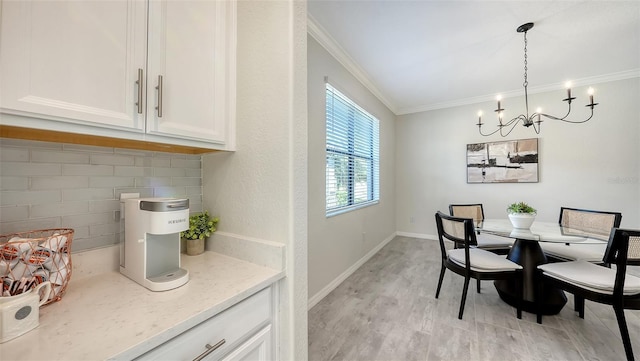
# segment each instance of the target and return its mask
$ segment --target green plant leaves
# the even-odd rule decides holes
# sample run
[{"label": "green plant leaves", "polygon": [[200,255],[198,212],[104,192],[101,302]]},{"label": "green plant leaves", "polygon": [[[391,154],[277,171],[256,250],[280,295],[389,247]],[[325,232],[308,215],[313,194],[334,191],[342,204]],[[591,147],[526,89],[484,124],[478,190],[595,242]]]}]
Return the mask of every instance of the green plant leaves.
[{"label": "green plant leaves", "polygon": [[534,214],[538,211],[524,202],[515,202],[517,203],[512,203],[506,210],[510,213],[530,213]]},{"label": "green plant leaves", "polygon": [[216,231],[218,222],[219,222],[219,217],[211,217],[207,210],[201,213],[194,214],[189,217],[189,229],[181,232],[181,237],[187,239],[195,240],[196,239],[204,239],[211,236],[212,233]]}]

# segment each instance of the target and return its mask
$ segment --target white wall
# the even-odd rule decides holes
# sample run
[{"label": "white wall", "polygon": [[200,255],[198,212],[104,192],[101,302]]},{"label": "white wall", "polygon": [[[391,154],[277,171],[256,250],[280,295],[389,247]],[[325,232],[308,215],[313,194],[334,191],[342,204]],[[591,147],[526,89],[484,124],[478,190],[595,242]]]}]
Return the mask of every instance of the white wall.
[{"label": "white wall", "polygon": [[[396,127],[397,215],[398,232],[432,237],[436,235],[434,215],[437,210],[448,213],[448,203],[483,202],[486,218],[504,218],[507,205],[515,201],[525,201],[538,209],[538,219],[544,221],[557,221],[560,207],[565,206],[601,210],[619,211],[624,213],[621,226],[640,229],[640,78],[595,84],[596,115],[585,124],[568,124],[549,120],[543,123],[540,135],[519,125],[507,139],[539,138],[539,182],[526,184],[466,184],[466,144],[502,140],[500,136],[483,137],[478,134],[476,113],[481,109],[491,115],[496,103],[485,103],[400,116]],[[545,107],[543,111],[552,114],[564,114],[566,103],[561,101],[566,92],[559,91],[530,95],[530,103],[534,109],[539,105]],[[524,111],[523,97],[503,100],[507,119]],[[586,112],[586,88],[576,88],[573,92],[577,98],[573,112],[580,119]],[[482,119],[488,129],[495,126],[495,118],[488,116]]]},{"label": "white wall", "polygon": [[[309,182],[308,239],[309,295],[312,304],[337,285],[338,281],[371,251],[395,235],[395,168],[394,164],[395,140],[395,115],[375,97],[314,39],[309,35],[308,42],[308,128],[309,132],[308,145],[309,166],[308,170]],[[325,93],[325,76],[329,76],[329,81],[380,121],[380,200],[379,204],[328,218],[325,215]]]},{"label": "white wall", "polygon": [[307,229],[306,150],[306,2],[280,1],[238,1],[237,107],[237,151],[233,153],[216,153],[203,156],[203,208],[221,217],[218,232],[282,243],[287,246],[286,277],[280,284],[280,357],[285,360],[303,360],[307,358],[307,298],[306,235]]}]

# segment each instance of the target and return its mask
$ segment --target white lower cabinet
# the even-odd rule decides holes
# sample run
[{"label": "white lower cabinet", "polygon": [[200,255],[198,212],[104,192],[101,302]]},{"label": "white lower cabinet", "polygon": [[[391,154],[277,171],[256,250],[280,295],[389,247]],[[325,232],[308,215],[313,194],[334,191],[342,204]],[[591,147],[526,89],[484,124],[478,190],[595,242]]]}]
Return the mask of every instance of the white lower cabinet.
[{"label": "white lower cabinet", "polygon": [[269,360],[274,359],[273,350],[273,313],[272,288],[268,287],[215,316],[201,323],[157,347],[136,358],[135,360]]}]

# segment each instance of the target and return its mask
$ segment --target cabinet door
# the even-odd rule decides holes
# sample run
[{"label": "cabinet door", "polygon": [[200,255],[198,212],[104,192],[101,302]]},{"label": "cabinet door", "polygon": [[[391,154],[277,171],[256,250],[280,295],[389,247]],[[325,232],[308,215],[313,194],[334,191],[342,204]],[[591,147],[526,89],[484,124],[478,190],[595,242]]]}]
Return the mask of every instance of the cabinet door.
[{"label": "cabinet door", "polygon": [[263,361],[272,360],[273,356],[271,352],[272,336],[271,325],[268,325],[248,340],[239,346],[232,352],[222,359],[222,361]]},{"label": "cabinet door", "polygon": [[64,122],[144,131],[144,114],[139,114],[136,106],[138,69],[144,69],[146,60],[146,2],[137,0],[121,1],[51,1],[24,0],[20,1],[2,1],[0,41],[0,112],[62,121],[57,129],[65,131]]},{"label": "cabinet door", "polygon": [[148,133],[224,144],[227,140],[227,124],[234,115],[235,99],[235,1],[196,1],[186,0],[184,1],[152,1],[149,5],[149,63],[148,80],[147,129]]}]

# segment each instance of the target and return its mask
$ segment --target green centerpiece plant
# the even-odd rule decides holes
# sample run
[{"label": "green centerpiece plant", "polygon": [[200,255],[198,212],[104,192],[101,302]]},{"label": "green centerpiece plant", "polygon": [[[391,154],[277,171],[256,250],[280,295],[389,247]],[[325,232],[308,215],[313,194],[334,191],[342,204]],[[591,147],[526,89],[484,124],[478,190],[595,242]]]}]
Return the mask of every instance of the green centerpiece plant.
[{"label": "green centerpiece plant", "polygon": [[507,209],[508,213],[510,214],[519,213],[536,214],[537,210],[526,203],[524,202],[515,202],[517,203],[512,203]]},{"label": "green centerpiece plant", "polygon": [[181,237],[186,240],[186,251],[188,255],[197,255],[204,252],[205,244],[206,239],[212,235],[216,231],[219,220],[219,217],[212,217],[207,210],[203,212],[191,215],[189,218],[189,228],[181,233]]},{"label": "green centerpiece plant", "polygon": [[514,228],[519,229],[529,229],[533,223],[537,214],[537,210],[524,202],[517,202],[509,205],[507,209],[508,215],[511,222]]}]

